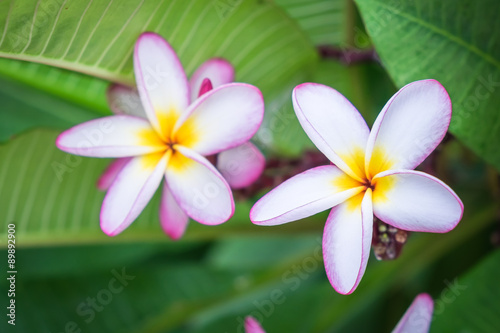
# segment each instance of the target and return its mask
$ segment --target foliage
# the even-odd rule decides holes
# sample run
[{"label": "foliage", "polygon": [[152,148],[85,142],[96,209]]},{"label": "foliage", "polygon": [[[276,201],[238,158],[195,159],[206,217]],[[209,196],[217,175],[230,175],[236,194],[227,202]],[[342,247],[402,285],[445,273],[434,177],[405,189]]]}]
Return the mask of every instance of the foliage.
[{"label": "foliage", "polygon": [[[499,140],[500,22],[495,18],[500,9],[498,1],[446,0],[442,1],[324,0],[126,0],[122,1],[0,0],[0,220],[0,242],[6,259],[7,224],[16,223],[17,297],[17,332],[62,332],[77,327],[86,332],[241,332],[241,319],[249,313],[260,319],[267,332],[390,332],[416,294],[429,291],[437,304],[431,331],[454,332],[464,327],[474,332],[498,331],[498,251],[492,252],[498,241],[499,182],[500,156],[496,144]],[[325,213],[296,223],[269,228],[253,226],[247,217],[252,204],[267,188],[253,193],[237,192],[236,215],[224,225],[210,227],[191,222],[184,238],[177,242],[169,241],[158,224],[158,193],[132,227],[112,239],[102,234],[97,218],[104,194],[95,189],[95,182],[109,160],[74,157],[61,152],[53,144],[59,132],[78,123],[110,113],[104,94],[110,81],[133,85],[132,49],[137,36],[144,31],[157,31],[173,45],[189,75],[208,57],[225,57],[235,66],[237,81],[258,85],[266,100],[266,119],[253,141],[272,159],[286,163],[313,148],[291,109],[290,91],[296,84],[308,81],[331,85],[351,100],[370,125],[389,97],[405,83],[424,78],[436,78],[447,88],[454,105],[450,137],[421,167],[448,183],[465,202],[465,216],[457,228],[448,234],[412,234],[399,259],[387,263],[371,259],[365,277],[353,296],[336,295],[326,278],[319,249]],[[109,282],[124,270],[133,278],[122,283],[119,293]],[[467,287],[449,303],[450,285],[455,280]],[[95,298],[102,309],[82,314],[89,297]],[[323,45],[334,51],[329,56],[317,51]],[[12,332],[5,320],[0,323],[0,331]],[[8,302],[6,293],[0,293],[1,304]],[[358,57],[373,54],[372,46],[379,57]]]}]

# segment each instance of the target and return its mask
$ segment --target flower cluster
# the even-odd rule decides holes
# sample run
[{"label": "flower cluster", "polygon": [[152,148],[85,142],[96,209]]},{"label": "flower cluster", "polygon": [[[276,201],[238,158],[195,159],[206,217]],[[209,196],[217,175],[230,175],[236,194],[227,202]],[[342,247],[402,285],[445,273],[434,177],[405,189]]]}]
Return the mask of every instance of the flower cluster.
[{"label": "flower cluster", "polygon": [[[135,44],[134,65],[137,88],[114,85],[108,90],[108,99],[114,115],[84,123],[67,130],[58,137],[57,145],[61,150],[83,156],[116,158],[98,181],[98,189],[107,190],[101,210],[100,220],[102,230],[111,237],[120,233],[137,218],[163,182],[160,215],[161,228],[174,240],[184,235],[189,218],[207,225],[216,225],[226,221],[234,214],[234,202],[231,189],[248,186],[258,178],[264,169],[264,156],[250,141],[263,120],[264,102],[260,89],[248,84],[234,82],[234,69],[225,59],[209,59],[188,79],[175,52],[163,38],[153,33],[143,33]],[[463,205],[457,195],[445,184],[431,175],[414,170],[438,145],[447,131],[451,117],[451,102],[445,89],[436,80],[423,80],[407,84],[387,102],[370,131],[362,116],[346,98],[330,87],[313,83],[304,83],[294,89],[292,99],[295,112],[305,132],[332,164],[312,168],[289,179],[261,198],[251,210],[250,217],[253,224],[271,226],[301,219],[331,208],[323,234],[323,251],[326,273],[331,284],[339,293],[350,294],[356,289],[365,271],[370,252],[374,217],[399,230],[442,233],[453,229],[463,216]],[[251,332],[264,332],[250,319],[247,327],[255,327]],[[88,136],[99,131],[99,140],[87,141]]]}]

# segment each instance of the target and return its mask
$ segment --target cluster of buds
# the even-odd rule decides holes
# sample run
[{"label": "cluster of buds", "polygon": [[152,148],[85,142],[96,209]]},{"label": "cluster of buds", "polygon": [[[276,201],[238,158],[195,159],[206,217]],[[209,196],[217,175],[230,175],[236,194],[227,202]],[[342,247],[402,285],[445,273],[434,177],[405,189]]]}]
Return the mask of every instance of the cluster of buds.
[{"label": "cluster of buds", "polygon": [[410,233],[409,231],[402,230],[387,224],[375,217],[374,218],[372,246],[375,257],[379,260],[392,260],[398,258],[401,253],[402,249],[406,242]]}]

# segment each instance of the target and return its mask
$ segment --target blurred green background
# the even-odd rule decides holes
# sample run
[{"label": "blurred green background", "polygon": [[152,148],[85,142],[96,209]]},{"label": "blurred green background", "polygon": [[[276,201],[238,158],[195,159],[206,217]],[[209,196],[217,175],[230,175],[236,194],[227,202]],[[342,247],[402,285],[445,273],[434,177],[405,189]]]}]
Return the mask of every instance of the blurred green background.
[{"label": "blurred green background", "polygon": [[[496,0],[388,0],[126,0],[120,1],[0,0],[0,237],[2,267],[7,271],[7,224],[16,224],[16,327],[9,325],[5,317],[0,323],[1,332],[243,332],[242,319],[249,314],[257,318],[268,332],[390,332],[418,292],[429,292],[436,302],[431,332],[500,332],[500,210],[499,153],[500,131],[500,3]],[[326,278],[321,255],[321,238],[326,212],[302,221],[274,227],[255,227],[247,217],[252,204],[269,189],[236,193],[236,214],[222,226],[210,227],[191,222],[184,237],[175,243],[166,237],[159,226],[157,195],[133,225],[115,238],[106,237],[99,228],[99,209],[104,195],[94,185],[109,160],[74,157],[55,149],[54,140],[61,131],[86,120],[110,114],[104,94],[110,81],[133,85],[132,48],[142,31],[157,31],[174,46],[188,74],[210,57],[226,57],[236,68],[236,81],[258,85],[266,100],[265,122],[253,140],[269,158],[295,167],[267,169],[265,176],[278,180],[297,172],[306,151],[316,151],[293,115],[290,97],[294,85],[307,81],[318,82],[334,87],[351,100],[371,125],[383,105],[401,86],[418,79],[435,78],[443,84],[453,100],[453,116],[449,136],[420,168],[450,184],[465,203],[465,216],[456,229],[446,234],[411,234],[398,260],[380,262],[372,257],[359,288],[350,296],[337,295]],[[8,306],[8,280],[1,279],[0,305]]]}]

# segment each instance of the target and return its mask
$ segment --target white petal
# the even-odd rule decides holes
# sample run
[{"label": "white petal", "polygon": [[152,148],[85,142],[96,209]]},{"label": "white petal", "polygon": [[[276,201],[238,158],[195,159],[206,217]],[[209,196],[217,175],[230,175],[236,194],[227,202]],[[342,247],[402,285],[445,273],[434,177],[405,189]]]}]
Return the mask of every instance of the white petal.
[{"label": "white petal", "polygon": [[191,101],[196,100],[199,96],[201,85],[204,79],[208,78],[211,82],[214,89],[224,84],[230,83],[234,81],[234,69],[232,65],[226,60],[221,58],[212,58],[203,63],[198,69],[194,72],[189,81],[191,94]]},{"label": "white petal", "polygon": [[413,169],[421,163],[436,147],[440,143],[447,131],[451,117],[451,101],[446,91],[440,83],[434,80],[423,80],[411,83],[400,89],[387,103],[375,121],[366,150],[366,167],[372,177],[381,171],[400,169]]},{"label": "white petal", "polygon": [[56,141],[57,147],[63,151],[78,155],[94,157],[128,157],[157,152],[165,150],[165,145],[160,139],[147,120],[136,117],[125,115],[116,115],[93,120],[83,123],[61,133]]},{"label": "white petal", "polygon": [[150,32],[142,34],[138,39],[135,46],[134,57],[134,71],[140,97],[146,114],[152,125],[164,138],[168,137],[173,126],[178,117],[186,110],[189,103],[189,85],[183,68],[175,52],[171,47],[161,36]]},{"label": "white petal", "polygon": [[248,186],[257,180],[265,169],[265,159],[263,155],[257,147],[251,143],[248,142],[234,148],[219,153],[217,157],[217,168],[228,183],[233,189],[243,188]]},{"label": "white petal", "polygon": [[462,218],[463,210],[463,204],[457,195],[448,186],[438,179],[423,172],[407,170],[391,170],[379,174],[374,178],[375,186],[373,198],[375,215],[381,220],[398,228],[405,230],[424,232],[436,232],[441,233],[451,231]]},{"label": "white petal", "polygon": [[136,89],[128,87],[123,85],[117,84],[111,84],[107,91],[107,100],[112,112],[118,115],[123,114],[131,115],[143,118],[147,118],[138,93]]},{"label": "white petal", "polygon": [[165,181],[163,188],[161,201],[160,206],[160,220],[162,228],[167,235],[174,240],[180,239],[184,233],[188,224],[189,219],[185,212],[181,208],[177,203],[170,190],[167,183]]},{"label": "white petal", "polygon": [[187,112],[179,119],[174,136],[174,142],[189,148],[204,156],[214,154],[237,146],[247,141],[255,134],[263,119],[264,105],[262,95],[258,88],[247,84],[231,83],[212,90],[206,93],[192,104]]},{"label": "white petal", "polygon": [[310,169],[291,178],[284,182],[260,199],[252,208],[250,214],[250,219],[254,224],[263,225],[277,225],[304,218],[328,209],[361,192],[365,188],[360,184],[351,178],[335,166],[331,165],[327,165]]},{"label": "white petal", "polygon": [[364,194],[362,193],[333,208],[326,223],[323,236],[323,253],[325,268],[329,281],[336,291],[342,294],[350,294],[356,289],[365,271],[370,252],[372,239],[373,219],[371,190],[369,188]]},{"label": "white petal", "polygon": [[412,303],[401,319],[392,333],[426,333],[429,331],[430,325],[432,319],[433,311],[434,306],[432,298],[427,293],[422,293],[417,296]]},{"label": "white petal", "polygon": [[121,171],[109,189],[104,199],[100,215],[101,227],[104,232],[110,236],[117,235],[131,224],[143,210],[154,194],[161,182],[166,167],[169,154],[157,153],[133,158]]},{"label": "white petal", "polygon": [[320,84],[310,83],[304,83],[294,89],[292,98],[295,111],[303,128],[311,140],[326,157],[346,173],[360,181],[365,178],[364,167],[364,153],[369,134],[369,130],[363,118],[356,109],[342,94],[331,88]]},{"label": "white petal", "polygon": [[167,168],[166,177],[168,185],[175,199],[184,212],[194,220],[204,224],[211,225],[221,224],[229,219],[234,214],[234,203],[232,194],[228,184],[212,164],[203,157],[192,151],[182,146],[175,146],[176,152],[171,158]]}]

